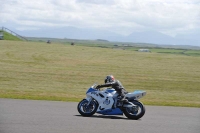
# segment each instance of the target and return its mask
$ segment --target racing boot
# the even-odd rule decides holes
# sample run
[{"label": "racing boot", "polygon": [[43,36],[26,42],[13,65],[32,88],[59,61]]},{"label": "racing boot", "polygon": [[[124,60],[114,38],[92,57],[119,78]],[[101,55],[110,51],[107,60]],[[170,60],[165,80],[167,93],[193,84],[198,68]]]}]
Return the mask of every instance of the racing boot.
[{"label": "racing boot", "polygon": [[126,99],[123,95],[120,101],[124,103],[129,103],[127,99]]},{"label": "racing boot", "polygon": [[125,103],[129,103],[127,99],[126,100],[124,96],[119,96],[118,99],[117,106],[121,106]]}]

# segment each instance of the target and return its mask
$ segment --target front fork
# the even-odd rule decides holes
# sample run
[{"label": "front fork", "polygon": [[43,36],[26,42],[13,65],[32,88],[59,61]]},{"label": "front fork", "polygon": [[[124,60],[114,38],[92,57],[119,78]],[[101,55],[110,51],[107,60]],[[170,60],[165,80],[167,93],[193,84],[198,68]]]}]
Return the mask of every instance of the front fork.
[{"label": "front fork", "polygon": [[89,106],[92,100],[92,97],[86,97],[88,98],[84,98],[88,101],[87,106]]}]

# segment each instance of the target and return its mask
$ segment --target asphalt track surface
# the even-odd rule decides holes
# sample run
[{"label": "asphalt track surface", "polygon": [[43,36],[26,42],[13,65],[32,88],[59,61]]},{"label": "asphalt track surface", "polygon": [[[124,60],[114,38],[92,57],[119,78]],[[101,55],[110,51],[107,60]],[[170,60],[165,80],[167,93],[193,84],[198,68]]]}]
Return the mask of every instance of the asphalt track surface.
[{"label": "asphalt track surface", "polygon": [[128,119],[124,116],[105,116],[97,114],[91,117],[82,117],[77,111],[77,102],[63,102],[49,101],[27,100],[0,99],[0,133],[102,133],[106,132],[113,133],[134,133],[138,132],[143,133],[200,133],[200,108],[173,107],[146,106],[146,113],[141,119],[137,120],[132,120]]}]

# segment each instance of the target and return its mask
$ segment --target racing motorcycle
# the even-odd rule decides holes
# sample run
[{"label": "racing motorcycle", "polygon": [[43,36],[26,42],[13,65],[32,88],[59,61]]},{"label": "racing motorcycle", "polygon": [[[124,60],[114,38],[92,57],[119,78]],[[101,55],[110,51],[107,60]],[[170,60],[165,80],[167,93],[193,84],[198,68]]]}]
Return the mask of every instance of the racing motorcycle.
[{"label": "racing motorcycle", "polygon": [[121,102],[119,98],[119,94],[112,88],[108,88],[101,90],[96,88],[96,86],[98,85],[94,84],[87,90],[86,94],[86,98],[79,102],[77,108],[78,112],[83,116],[87,116],[87,117],[91,116],[96,113],[98,113],[104,115],[122,115],[124,114],[127,118],[136,120],[141,118],[145,113],[145,108],[143,104],[139,101],[140,98],[146,95],[146,91],[136,91],[128,93],[126,93],[125,98],[129,101],[127,102]]}]

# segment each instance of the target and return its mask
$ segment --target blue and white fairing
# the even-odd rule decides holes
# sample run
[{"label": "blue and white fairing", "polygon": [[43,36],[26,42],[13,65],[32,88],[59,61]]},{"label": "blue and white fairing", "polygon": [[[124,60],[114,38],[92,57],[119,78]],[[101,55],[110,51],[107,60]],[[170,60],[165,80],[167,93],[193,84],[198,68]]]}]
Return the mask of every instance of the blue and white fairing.
[{"label": "blue and white fairing", "polygon": [[101,91],[95,89],[91,87],[91,89],[90,87],[86,93],[87,97],[86,99],[90,100],[91,98],[91,97],[95,99],[99,104],[97,111],[97,113],[103,114],[106,115],[123,115],[123,112],[118,108],[114,108],[115,106],[115,101],[117,101],[117,95],[118,95],[116,91],[114,89],[108,88]]}]

